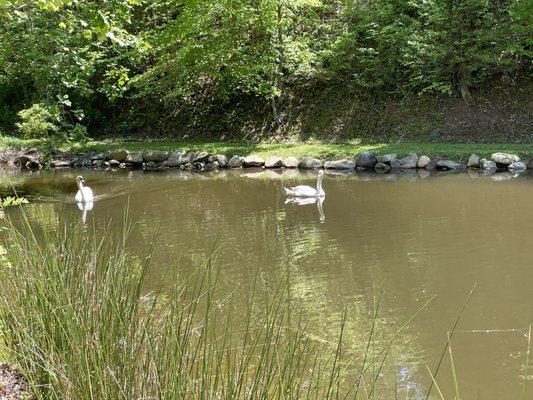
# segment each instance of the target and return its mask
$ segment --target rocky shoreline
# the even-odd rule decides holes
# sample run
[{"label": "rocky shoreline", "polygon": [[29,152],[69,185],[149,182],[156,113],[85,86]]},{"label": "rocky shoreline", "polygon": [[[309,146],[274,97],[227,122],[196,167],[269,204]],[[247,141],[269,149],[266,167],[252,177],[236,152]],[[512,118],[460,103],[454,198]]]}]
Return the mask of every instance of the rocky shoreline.
[{"label": "rocky shoreline", "polygon": [[0,154],[0,163],[7,167],[34,170],[45,168],[59,169],[64,168],[99,169],[118,168],[154,171],[175,168],[188,171],[214,171],[225,168],[281,168],[313,170],[318,169],[350,171],[357,170],[373,171],[377,173],[386,173],[395,171],[419,169],[430,171],[438,170],[459,171],[473,168],[483,170],[487,173],[493,173],[504,170],[517,173],[533,168],[533,158],[526,162],[515,154],[501,152],[493,153],[487,159],[475,154],[471,154],[467,161],[460,162],[440,157],[431,158],[426,155],[419,155],[412,152],[403,157],[393,154],[378,155],[374,152],[362,152],[355,158],[330,159],[322,160],[307,156],[301,158],[270,156],[264,159],[256,155],[241,156],[237,155],[212,154],[205,151],[188,151],[184,150],[168,151],[155,150],[129,151],[125,149],[112,150],[105,152],[75,153],[56,151],[48,161],[38,149],[18,150],[10,149]]}]

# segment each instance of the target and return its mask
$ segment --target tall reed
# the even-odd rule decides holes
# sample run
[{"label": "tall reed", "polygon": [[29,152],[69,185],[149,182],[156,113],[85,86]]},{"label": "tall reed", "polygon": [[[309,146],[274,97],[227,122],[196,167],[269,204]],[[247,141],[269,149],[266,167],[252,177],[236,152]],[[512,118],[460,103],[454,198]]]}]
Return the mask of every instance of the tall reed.
[{"label": "tall reed", "polygon": [[[393,342],[417,315],[407,321],[379,348],[375,340],[375,323],[370,331],[366,347],[360,352],[346,347],[344,327],[346,318],[344,313],[337,340],[325,344],[313,339],[305,320],[294,310],[288,297],[287,280],[265,299],[256,298],[259,283],[255,283],[251,298],[246,305],[237,305],[233,296],[217,291],[218,270],[212,257],[191,273],[176,276],[174,286],[148,293],[144,284],[150,255],[143,259],[133,257],[125,250],[129,232],[127,223],[121,238],[83,233],[75,224],[58,232],[36,234],[28,224],[21,230],[10,227],[2,241],[7,251],[1,260],[0,277],[0,327],[5,356],[21,370],[35,399],[268,399],[372,399],[385,398],[381,386],[383,366]],[[373,320],[377,319],[382,290],[376,290]],[[420,313],[431,300],[420,307]]]}]

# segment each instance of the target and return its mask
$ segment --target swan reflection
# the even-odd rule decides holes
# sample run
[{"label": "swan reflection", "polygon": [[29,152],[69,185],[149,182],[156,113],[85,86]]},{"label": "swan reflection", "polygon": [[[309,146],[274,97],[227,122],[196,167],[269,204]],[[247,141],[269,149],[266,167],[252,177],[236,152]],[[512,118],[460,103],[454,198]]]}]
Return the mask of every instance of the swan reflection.
[{"label": "swan reflection", "polygon": [[303,206],[316,203],[319,215],[320,222],[325,222],[325,216],[323,208],[323,204],[325,200],[325,197],[310,197],[306,198],[302,197],[290,197],[285,200],[285,204],[293,204]]},{"label": "swan reflection", "polygon": [[78,202],[77,205],[79,210],[82,211],[82,221],[84,225],[86,224],[87,212],[93,209],[94,204],[93,201],[89,201],[91,202]]}]

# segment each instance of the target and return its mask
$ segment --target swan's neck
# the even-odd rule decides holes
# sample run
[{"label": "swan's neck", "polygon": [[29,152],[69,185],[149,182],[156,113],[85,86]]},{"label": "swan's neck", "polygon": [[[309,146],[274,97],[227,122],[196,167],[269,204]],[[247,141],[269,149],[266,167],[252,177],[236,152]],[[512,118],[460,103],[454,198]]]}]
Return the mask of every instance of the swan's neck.
[{"label": "swan's neck", "polygon": [[78,181],[77,184],[77,185],[79,189],[79,190],[83,192],[83,183],[82,181]]},{"label": "swan's neck", "polygon": [[317,182],[317,191],[319,194],[322,190],[322,181],[323,175],[319,175]]}]

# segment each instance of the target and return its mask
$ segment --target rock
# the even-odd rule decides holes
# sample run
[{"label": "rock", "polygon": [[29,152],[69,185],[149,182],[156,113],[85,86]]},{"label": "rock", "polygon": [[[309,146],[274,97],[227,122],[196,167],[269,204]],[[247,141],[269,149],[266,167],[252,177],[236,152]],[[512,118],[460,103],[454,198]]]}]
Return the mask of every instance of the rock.
[{"label": "rock", "polygon": [[471,154],[469,158],[468,157],[467,166],[469,168],[479,168],[480,164],[480,157],[476,154]]},{"label": "rock", "polygon": [[221,167],[220,166],[217,160],[212,162],[208,163],[205,165],[205,169],[209,171],[217,170]]},{"label": "rock", "polygon": [[99,152],[101,153],[94,153],[90,156],[90,160],[93,161],[101,161],[105,159],[106,157],[105,153]]},{"label": "rock", "polygon": [[153,171],[162,170],[166,169],[166,166],[162,163],[158,163],[151,161],[149,162],[147,162],[143,163],[142,168],[143,166],[143,170]]},{"label": "rock", "polygon": [[400,160],[396,159],[395,159],[391,161],[390,162],[389,164],[392,170],[396,170],[401,168],[401,164]]},{"label": "rock", "polygon": [[374,167],[375,171],[379,173],[387,172],[391,170],[391,166],[387,164],[382,162],[378,162]]},{"label": "rock", "polygon": [[266,158],[265,163],[265,167],[268,168],[279,168],[283,166],[283,161],[281,157],[277,156],[270,156]]},{"label": "rock", "polygon": [[533,159],[529,160],[528,165],[527,163],[527,168],[529,169],[533,169]]},{"label": "rock", "polygon": [[355,169],[356,163],[356,162],[352,160],[346,159],[341,159],[339,160],[330,160],[325,162],[324,164],[324,168],[327,169],[351,170]]},{"label": "rock", "polygon": [[497,164],[508,165],[512,164],[512,163],[521,161],[519,157],[517,155],[508,153],[493,153],[491,156],[491,160]]},{"label": "rock", "polygon": [[178,150],[171,153],[166,161],[164,162],[165,166],[172,168],[179,167],[182,163],[183,157],[186,151],[182,150]]},{"label": "rock", "polygon": [[131,152],[126,159],[126,162],[130,163],[134,165],[142,165],[143,163],[143,156],[142,152]]},{"label": "rock", "polygon": [[242,163],[243,167],[260,167],[264,165],[265,161],[260,157],[256,155],[250,155],[248,156],[243,158]]},{"label": "rock", "polygon": [[220,168],[224,168],[228,166],[228,160],[227,156],[222,154],[218,154],[217,156],[216,154],[216,160],[219,164]]},{"label": "rock", "polygon": [[417,162],[417,167],[420,168],[424,168],[428,165],[430,164],[431,160],[428,156],[424,155],[421,155]]},{"label": "rock", "polygon": [[480,167],[485,170],[491,171],[495,171],[497,168],[497,166],[495,162],[484,158],[480,160]]},{"label": "rock", "polygon": [[318,169],[322,167],[322,163],[320,160],[310,157],[305,156],[300,162],[299,161],[298,167],[302,169]]},{"label": "rock", "polygon": [[443,159],[444,160],[439,160],[436,162],[436,166],[438,169],[453,170],[460,170],[465,169],[465,165],[462,164],[451,160],[447,160]]},{"label": "rock", "polygon": [[25,168],[29,169],[30,170],[37,170],[42,168],[42,164],[38,160],[34,159],[31,159],[24,164]]},{"label": "rock", "polygon": [[192,163],[207,163],[211,155],[207,152],[203,151],[194,155],[194,156],[192,159]]},{"label": "rock", "polygon": [[123,162],[118,165],[118,166],[120,169],[124,169],[127,168],[127,164]]},{"label": "rock", "polygon": [[418,159],[418,155],[417,157],[416,153],[410,152],[406,157],[402,158],[399,160],[400,166],[400,168],[405,169],[412,169],[417,167]]},{"label": "rock", "polygon": [[286,168],[297,168],[299,164],[299,160],[295,157],[291,156],[286,158],[283,160],[283,166]]},{"label": "rock", "polygon": [[242,158],[236,155],[234,155],[228,162],[228,166],[231,168],[237,168],[242,167]]},{"label": "rock", "polygon": [[120,163],[118,160],[112,159],[110,160],[109,161],[109,165],[112,167],[117,167],[121,164]]},{"label": "rock", "polygon": [[371,169],[369,168],[374,168],[377,162],[376,153],[372,152],[364,152],[360,154],[359,154],[356,160],[356,163],[357,167]]},{"label": "rock", "polygon": [[89,159],[85,159],[81,161],[81,164],[82,168],[91,168],[92,166],[92,161]]},{"label": "rock", "polygon": [[183,170],[190,171],[194,170],[194,166],[193,164],[188,162],[188,163],[181,164],[180,169]]},{"label": "rock", "polygon": [[387,154],[379,156],[376,157],[378,162],[390,165],[391,162],[397,159],[397,154],[395,153],[390,153],[392,154]]},{"label": "rock", "polygon": [[183,155],[182,160],[182,164],[192,163],[195,156],[196,156],[197,152],[192,151],[188,151]]},{"label": "rock", "polygon": [[107,152],[106,157],[107,160],[116,160],[120,162],[125,162],[129,154],[129,151],[125,149],[118,149],[116,150],[111,150]]},{"label": "rock", "polygon": [[527,167],[525,163],[520,161],[516,162],[515,162],[509,165],[508,169],[513,172],[526,170]]},{"label": "rock", "polygon": [[54,160],[50,162],[50,166],[54,168],[64,168],[72,166],[70,161],[62,160]]},{"label": "rock", "polygon": [[38,162],[37,158],[32,155],[26,154],[19,156],[17,160],[15,161],[18,162],[21,166],[25,167],[27,165],[25,164],[31,163]]},{"label": "rock", "polygon": [[143,159],[145,163],[153,162],[155,163],[159,163],[165,161],[169,158],[169,152],[167,151],[150,150],[147,150],[143,151]]}]

